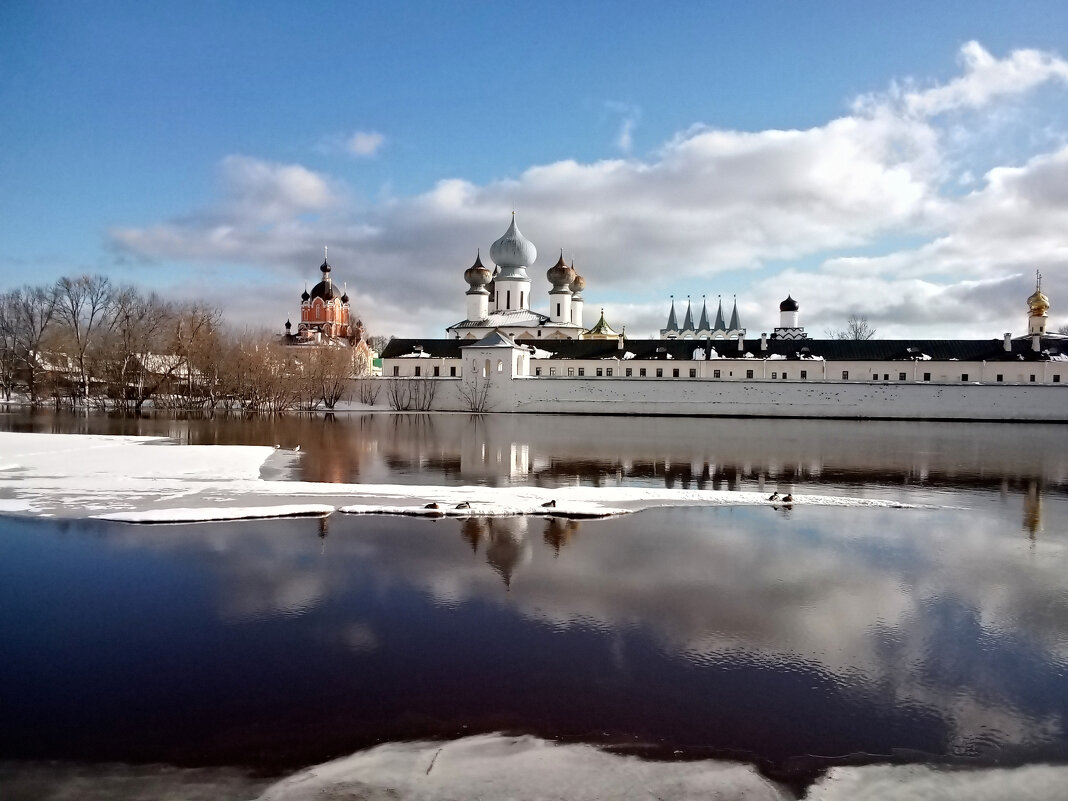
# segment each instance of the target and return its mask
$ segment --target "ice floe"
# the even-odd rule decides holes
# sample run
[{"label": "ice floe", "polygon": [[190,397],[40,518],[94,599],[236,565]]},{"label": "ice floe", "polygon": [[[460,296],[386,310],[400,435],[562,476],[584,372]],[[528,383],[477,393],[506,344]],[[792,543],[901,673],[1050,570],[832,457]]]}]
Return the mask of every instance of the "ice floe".
[{"label": "ice floe", "polygon": [[[163,438],[11,433],[0,433],[0,452],[6,469],[0,472],[0,513],[64,517],[91,517],[142,523],[187,522],[327,514],[337,509],[350,514],[400,514],[439,517],[539,515],[584,518],[603,517],[665,506],[787,505],[756,492],[636,487],[508,487],[322,483],[263,479],[265,462],[277,458],[275,449],[267,446],[179,445]],[[794,495],[792,505],[907,507],[896,501],[820,495]]]}]

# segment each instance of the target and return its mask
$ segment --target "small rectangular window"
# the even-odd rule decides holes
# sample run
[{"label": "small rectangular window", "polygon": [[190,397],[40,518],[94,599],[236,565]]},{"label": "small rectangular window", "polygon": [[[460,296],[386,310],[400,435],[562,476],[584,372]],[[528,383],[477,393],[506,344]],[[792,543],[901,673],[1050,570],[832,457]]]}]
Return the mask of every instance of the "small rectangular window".
[{"label": "small rectangular window", "polygon": [[613,368],[606,368],[606,374],[609,378],[613,376]]},{"label": "small rectangular window", "polygon": [[556,307],[556,316],[559,317],[561,316],[561,304],[557,302]]},{"label": "small rectangular window", "polygon": [[961,381],[966,383],[969,379],[969,374],[965,373],[964,372],[961,376]]},{"label": "small rectangular window", "polygon": [[807,379],[807,371],[803,369],[800,373],[800,379],[803,380]]},{"label": "small rectangular window", "polygon": [[440,376],[440,366],[434,366],[433,370],[433,374],[436,378]]},{"label": "small rectangular window", "polygon": [[717,379],[721,377],[721,372],[718,368],[713,371],[713,377]]},{"label": "small rectangular window", "polygon": [[399,367],[397,366],[393,366],[392,371],[393,376],[399,376]]},{"label": "small rectangular window", "polygon": [[904,372],[899,372],[898,376],[898,380],[901,381],[905,381],[906,379],[906,373]]},{"label": "small rectangular window", "polygon": [[785,370],[782,374],[782,379],[787,379],[787,373]]},{"label": "small rectangular window", "polygon": [[646,368],[640,368],[639,371],[639,377],[645,377],[647,376],[647,372]]},{"label": "small rectangular window", "polygon": [[1055,383],[1060,383],[1060,378],[1061,378],[1060,374],[1054,374],[1052,377],[1052,382]]},{"label": "small rectangular window", "polygon": [[1036,376],[1035,374],[1031,374],[1030,377],[1030,382],[1034,383],[1036,380]]},{"label": "small rectangular window", "polygon": [[774,379],[778,379],[778,375],[777,371],[773,372],[772,371],[771,377],[774,381]]},{"label": "small rectangular window", "polygon": [[457,374],[457,367],[455,366],[451,366],[450,369],[450,376],[454,378]]},{"label": "small rectangular window", "polygon": [[556,376],[557,372],[555,367],[550,367],[549,370],[549,376],[552,377]]},{"label": "small rectangular window", "polygon": [[889,381],[889,374],[884,374],[883,376],[883,380],[885,381]]},{"label": "small rectangular window", "polygon": [[656,371],[656,377],[661,378],[659,377],[663,377],[663,369],[661,368],[657,368]]},{"label": "small rectangular window", "polygon": [[578,368],[578,375],[580,376],[584,376],[585,372],[583,367],[579,367],[581,368]]},{"label": "small rectangular window", "polygon": [[603,377],[603,369],[601,368],[596,368],[596,376],[601,377]]},{"label": "small rectangular window", "polygon": [[633,372],[632,368],[627,368],[626,367],[625,372],[626,377],[632,377]]},{"label": "small rectangular window", "polygon": [[678,378],[679,376],[679,369],[677,368],[673,368],[673,370],[672,374],[674,378]]},{"label": "small rectangular window", "polygon": [[754,377],[754,370],[750,369],[746,371],[746,378],[749,379],[753,379]]},{"label": "small rectangular window", "polygon": [[697,376],[697,372],[696,368],[690,368],[689,371],[689,377],[692,378],[696,378]]},{"label": "small rectangular window", "polygon": [[849,376],[849,375],[848,371],[842,371],[842,380],[848,380]]},{"label": "small rectangular window", "polygon": [[417,377],[421,375],[421,366],[416,365],[414,369],[414,375]]},{"label": "small rectangular window", "polygon": [[931,373],[927,372],[926,371],[923,375],[923,380],[928,383],[931,379]]},{"label": "small rectangular window", "polygon": [[1003,382],[1003,374],[997,374],[996,377],[996,381],[999,382]]},{"label": "small rectangular window", "polygon": [[569,366],[568,371],[568,376],[572,378],[575,374],[575,368]]},{"label": "small rectangular window", "polygon": [[540,376],[542,368],[540,367],[536,367],[535,370],[535,376]]},{"label": "small rectangular window", "polygon": [[878,381],[879,379],[879,378],[878,374],[873,374],[872,379],[874,381]]}]

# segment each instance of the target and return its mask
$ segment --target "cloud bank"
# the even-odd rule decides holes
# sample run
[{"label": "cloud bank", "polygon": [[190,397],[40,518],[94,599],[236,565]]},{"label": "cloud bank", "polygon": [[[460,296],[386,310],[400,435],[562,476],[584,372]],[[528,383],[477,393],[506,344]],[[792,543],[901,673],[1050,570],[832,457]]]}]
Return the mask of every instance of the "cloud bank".
[{"label": "cloud bank", "polygon": [[[662,326],[669,295],[737,292],[744,322],[754,334],[775,326],[777,301],[789,291],[802,302],[802,322],[817,336],[854,314],[867,315],[882,336],[992,337],[1022,330],[1035,269],[1042,269],[1057,325],[1058,301],[1068,305],[1068,114],[1041,137],[1015,142],[1045,86],[1061,103],[1068,79],[1068,62],[1051,53],[1018,49],[999,59],[971,41],[960,49],[960,74],[944,83],[922,86],[912,78],[854,100],[847,114],[810,129],[743,131],[694,125],[643,156],[631,155],[636,108],[624,111],[616,146],[624,156],[589,162],[567,160],[530,166],[516,176],[478,183],[460,177],[444,178],[420,194],[360,204],[341,180],[296,164],[279,164],[234,154],[221,160],[219,196],[204,208],[150,225],[118,227],[109,232],[112,245],[127,257],[191,264],[236,263],[267,270],[281,321],[296,305],[282,299],[313,273],[322,244],[329,243],[337,278],[350,280],[350,292],[373,332],[436,336],[464,314],[462,272],[504,229],[514,205],[524,232],[547,255],[562,248],[588,280],[587,312],[595,318],[600,306],[637,336]],[[363,130],[346,140],[347,151],[365,157],[379,153],[385,137]],[[989,167],[985,141],[1011,138],[1019,157]],[[532,270],[535,308],[545,305],[544,255]],[[249,313],[264,311],[262,300],[249,302]]]}]

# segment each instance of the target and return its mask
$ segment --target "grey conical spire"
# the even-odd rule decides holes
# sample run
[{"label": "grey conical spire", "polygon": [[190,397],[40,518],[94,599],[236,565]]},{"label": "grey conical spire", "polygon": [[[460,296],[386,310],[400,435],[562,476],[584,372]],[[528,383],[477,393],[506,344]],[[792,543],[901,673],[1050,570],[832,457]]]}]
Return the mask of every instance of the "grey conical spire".
[{"label": "grey conical spire", "polygon": [[713,330],[718,331],[723,331],[727,330],[725,326],[722,307],[722,299],[719,295],[719,301]]},{"label": "grey conical spire", "polygon": [[740,320],[738,314],[736,297],[735,295],[734,302],[730,322],[729,330],[735,331],[736,330],[741,330]]},{"label": "grey conical spire", "polygon": [[683,331],[692,331],[694,330],[692,314],[690,300],[688,295],[687,302],[687,307],[683,325]]},{"label": "grey conical spire", "polygon": [[698,330],[704,331],[709,330],[709,326],[706,302],[704,294],[702,297],[702,309],[699,323]]},{"label": "grey conical spire", "polygon": [[666,327],[665,328],[666,331],[679,331],[678,327],[675,310],[673,296],[671,296],[671,307]]}]

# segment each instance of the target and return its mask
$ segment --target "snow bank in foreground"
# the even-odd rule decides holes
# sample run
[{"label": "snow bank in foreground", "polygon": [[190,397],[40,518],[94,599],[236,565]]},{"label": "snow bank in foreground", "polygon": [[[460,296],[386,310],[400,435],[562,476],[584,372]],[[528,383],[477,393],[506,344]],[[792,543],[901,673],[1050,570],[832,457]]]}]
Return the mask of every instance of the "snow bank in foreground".
[{"label": "snow bank in foreground", "polygon": [[[611,754],[591,745],[558,745],[530,736],[481,735],[448,742],[390,743],[303,771],[266,789],[257,801],[309,801],[327,798],[395,799],[399,801],[430,801],[437,799],[530,800],[670,799],[677,801],[720,798],[753,800],[794,801],[799,796],[762,776],[750,765],[725,761],[651,762],[634,757]],[[932,801],[946,799],[985,801],[1026,798],[1030,801],[1060,801],[1068,784],[1068,768],[1038,765],[1012,769],[947,769],[921,765],[834,768],[799,798],[811,801]]]},{"label": "snow bank in foreground", "polygon": [[[261,469],[276,449],[259,446],[185,446],[157,438],[0,433],[0,448],[6,468],[0,472],[0,513],[64,517],[94,517],[132,522],[187,522],[318,514],[328,514],[339,506],[343,512],[467,517],[473,516],[554,515],[563,517],[598,518],[662,506],[783,505],[761,493],[690,489],[631,487],[514,487],[338,484],[260,479]],[[907,505],[892,501],[830,496],[796,495],[793,505],[817,505],[903,507]]]},{"label": "snow bank in foreground", "polygon": [[324,798],[391,798],[399,801],[441,799],[567,799],[579,801],[598,799],[688,799],[733,798],[760,801],[780,801],[794,797],[758,774],[752,767],[730,762],[650,762],[631,757],[614,756],[589,745],[557,745],[537,738],[485,735],[441,743],[424,742],[388,744],[306,770],[267,789],[258,801],[317,801]]}]

